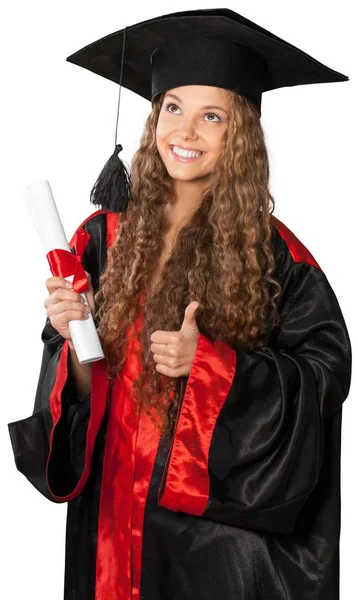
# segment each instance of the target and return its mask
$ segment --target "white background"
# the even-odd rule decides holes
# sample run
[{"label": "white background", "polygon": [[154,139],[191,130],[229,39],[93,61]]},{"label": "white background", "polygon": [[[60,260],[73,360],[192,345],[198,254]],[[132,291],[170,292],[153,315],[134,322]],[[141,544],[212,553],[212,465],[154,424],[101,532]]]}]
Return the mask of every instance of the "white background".
[{"label": "white background", "polygon": [[[1,406],[2,505],[1,516],[2,547],[6,554],[1,580],[1,598],[19,600],[26,596],[40,600],[62,600],[63,583],[66,504],[56,505],[43,498],[16,469],[6,424],[31,415],[42,351],[41,331],[45,321],[44,301],[47,295],[44,281],[49,275],[48,265],[19,193],[26,184],[41,179],[50,181],[68,237],[95,208],[89,202],[89,193],[98,173],[113,150],[118,86],[65,61],[66,57],[89,43],[135,22],[176,11],[218,7],[218,2],[153,3],[76,0],[56,2],[19,0],[8,4],[1,17],[1,199],[2,285],[1,300],[3,360]],[[275,215],[287,225],[310,250],[326,274],[338,298],[354,345],[357,337],[356,314],[356,225],[355,221],[357,194],[357,68],[354,60],[356,32],[352,1],[330,2],[320,0],[299,2],[246,0],[229,1],[220,7],[231,8],[311,55],[324,64],[350,77],[348,82],[299,86],[267,92],[263,95],[262,118],[271,163],[271,191],[276,201]],[[357,498],[356,494],[357,460],[356,425],[357,419],[356,384],[354,380],[343,413],[342,474],[341,599],[352,600],[355,596],[356,580]],[[128,163],[137,146],[150,103],[122,88],[120,131],[119,140],[125,148],[121,155]]]}]

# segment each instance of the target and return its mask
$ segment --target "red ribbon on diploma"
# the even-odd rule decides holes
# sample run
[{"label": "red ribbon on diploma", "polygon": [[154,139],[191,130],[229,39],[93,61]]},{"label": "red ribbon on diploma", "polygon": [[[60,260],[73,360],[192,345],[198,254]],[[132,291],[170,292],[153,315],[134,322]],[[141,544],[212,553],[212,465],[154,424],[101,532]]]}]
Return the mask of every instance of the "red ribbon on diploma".
[{"label": "red ribbon on diploma", "polygon": [[67,250],[59,249],[55,249],[47,253],[46,257],[47,257],[52,274],[59,277],[65,278],[71,275],[74,275],[73,282],[73,290],[79,293],[83,292],[89,289],[89,285],[86,273],[82,265],[82,258],[85,250],[90,239],[90,234],[82,228],[80,228],[73,237],[73,246],[76,252],[75,254]]}]

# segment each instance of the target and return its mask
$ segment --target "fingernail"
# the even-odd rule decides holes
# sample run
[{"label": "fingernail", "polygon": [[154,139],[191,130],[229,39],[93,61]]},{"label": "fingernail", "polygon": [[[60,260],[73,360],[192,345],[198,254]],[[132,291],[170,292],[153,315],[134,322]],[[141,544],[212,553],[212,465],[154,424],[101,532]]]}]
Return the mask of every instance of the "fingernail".
[{"label": "fingernail", "polygon": [[67,288],[71,288],[72,290],[72,283],[70,282],[66,282],[66,286]]}]

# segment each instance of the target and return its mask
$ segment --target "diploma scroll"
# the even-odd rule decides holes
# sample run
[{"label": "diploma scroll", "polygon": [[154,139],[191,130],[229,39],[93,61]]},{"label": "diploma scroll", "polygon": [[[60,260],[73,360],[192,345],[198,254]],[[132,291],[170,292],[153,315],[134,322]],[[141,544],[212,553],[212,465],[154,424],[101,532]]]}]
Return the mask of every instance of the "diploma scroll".
[{"label": "diploma scroll", "polygon": [[[71,251],[58,213],[58,212],[48,180],[43,180],[30,184],[23,192],[27,206],[37,231],[46,254],[54,250],[62,250]],[[88,319],[84,320],[73,320],[69,322],[69,327],[73,343],[78,359],[81,364],[101,360],[104,356],[93,318],[91,312]],[[89,305],[84,291],[81,295],[86,305]],[[75,275],[70,275],[65,278],[72,282]]]}]

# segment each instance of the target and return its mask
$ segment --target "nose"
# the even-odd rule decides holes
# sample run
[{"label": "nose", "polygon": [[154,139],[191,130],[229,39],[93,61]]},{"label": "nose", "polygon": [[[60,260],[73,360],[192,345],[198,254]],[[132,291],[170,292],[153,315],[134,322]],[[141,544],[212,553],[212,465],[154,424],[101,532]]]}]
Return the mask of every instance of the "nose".
[{"label": "nose", "polygon": [[180,124],[178,125],[177,134],[183,139],[197,139],[198,137],[195,126],[195,121],[189,117],[182,117],[184,118],[180,119]]}]

